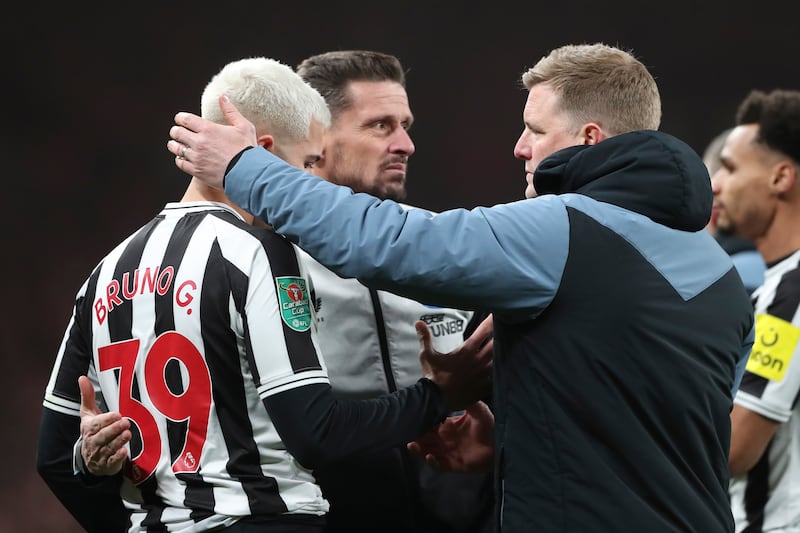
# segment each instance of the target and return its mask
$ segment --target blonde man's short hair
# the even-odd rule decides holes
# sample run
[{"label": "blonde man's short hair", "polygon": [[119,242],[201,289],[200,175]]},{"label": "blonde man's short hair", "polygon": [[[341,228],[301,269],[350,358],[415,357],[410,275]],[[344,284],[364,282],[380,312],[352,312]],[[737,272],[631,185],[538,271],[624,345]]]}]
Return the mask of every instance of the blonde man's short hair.
[{"label": "blonde man's short hair", "polygon": [[600,43],[594,44],[568,45],[553,50],[522,75],[522,82],[528,90],[539,83],[547,84],[558,95],[561,109],[570,119],[576,129],[587,122],[595,122],[610,136],[637,130],[658,130],[661,118],[661,103],[657,84],[647,68],[629,52]]}]

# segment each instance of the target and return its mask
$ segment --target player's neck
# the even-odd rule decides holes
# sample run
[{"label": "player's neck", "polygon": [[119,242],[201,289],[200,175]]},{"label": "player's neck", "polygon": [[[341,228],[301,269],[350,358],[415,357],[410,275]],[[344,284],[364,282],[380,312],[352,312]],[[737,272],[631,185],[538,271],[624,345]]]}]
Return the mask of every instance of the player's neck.
[{"label": "player's neck", "polygon": [[781,205],[777,210],[768,230],[763,237],[754,240],[758,250],[765,262],[770,263],[787,256],[800,249],[800,234],[797,230],[800,225],[800,206],[790,205]]},{"label": "player's neck", "polygon": [[247,223],[253,224],[254,220],[254,216],[242,209],[228,198],[222,190],[208,186],[193,177],[190,183],[180,201],[185,202],[210,201],[221,203],[229,206],[242,216]]}]

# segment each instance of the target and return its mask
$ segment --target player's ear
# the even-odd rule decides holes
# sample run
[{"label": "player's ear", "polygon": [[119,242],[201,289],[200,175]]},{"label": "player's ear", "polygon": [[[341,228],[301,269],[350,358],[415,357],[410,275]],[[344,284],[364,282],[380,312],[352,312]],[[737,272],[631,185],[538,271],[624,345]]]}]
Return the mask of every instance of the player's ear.
[{"label": "player's ear", "polygon": [[258,137],[257,140],[257,144],[267,150],[272,152],[274,145],[274,136],[266,134]]},{"label": "player's ear", "polygon": [[771,186],[780,194],[786,193],[792,190],[797,180],[797,169],[789,160],[782,160],[772,167]]}]

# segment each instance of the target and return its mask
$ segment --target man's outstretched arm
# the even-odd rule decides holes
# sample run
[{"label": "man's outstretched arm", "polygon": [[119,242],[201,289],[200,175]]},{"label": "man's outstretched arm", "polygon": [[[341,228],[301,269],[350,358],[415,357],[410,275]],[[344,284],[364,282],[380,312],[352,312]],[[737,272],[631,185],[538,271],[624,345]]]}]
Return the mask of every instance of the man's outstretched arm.
[{"label": "man's outstretched arm", "polygon": [[231,125],[218,125],[190,113],[177,113],[168,148],[175,155],[178,168],[215,187],[223,186],[229,199],[260,218],[340,276],[358,279],[366,285],[439,306],[473,309],[491,305],[491,310],[515,322],[535,316],[549,304],[558,289],[569,249],[569,221],[565,204],[555,195],[472,210],[454,209],[435,214],[419,209],[406,209],[389,199],[384,201],[367,194],[354,194],[350,188],[329,183],[292,166],[262,149],[244,150],[255,142],[252,126],[227,99],[221,97],[221,106]]}]

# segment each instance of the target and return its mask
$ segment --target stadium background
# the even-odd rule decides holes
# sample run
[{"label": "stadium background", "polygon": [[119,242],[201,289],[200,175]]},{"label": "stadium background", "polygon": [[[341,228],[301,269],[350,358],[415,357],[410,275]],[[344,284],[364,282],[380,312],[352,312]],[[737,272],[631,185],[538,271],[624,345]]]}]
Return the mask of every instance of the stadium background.
[{"label": "stadium background", "polygon": [[731,124],[737,103],[753,88],[800,88],[798,17],[800,4],[794,1],[729,2],[680,0],[666,3],[640,2],[495,2],[490,3],[312,2],[182,2],[17,4],[0,22],[5,126],[0,150],[5,168],[6,198],[0,221],[3,227],[1,365],[0,372],[3,480],[0,484],[0,532],[71,532],[80,530],[34,472],[35,448],[43,389],[71,309],[73,295],[98,259],[122,238],[148,220],[165,202],[180,197],[188,179],[175,168],[165,145],[176,110],[198,111],[200,93],[211,76],[230,60],[261,54],[293,65],[306,56],[331,49],[368,48],[398,54],[408,71],[408,90],[416,120],[412,135],[418,150],[409,164],[409,202],[436,210],[492,204],[521,198],[525,185],[521,162],[513,158],[512,147],[521,129],[521,112],[525,96],[519,82],[520,74],[551,49],[563,44],[601,41],[629,49],[649,67],[659,83],[663,104],[662,130],[680,137],[700,153],[710,138]]}]

